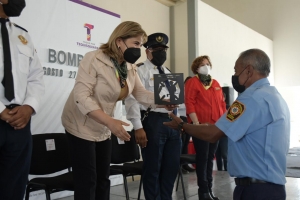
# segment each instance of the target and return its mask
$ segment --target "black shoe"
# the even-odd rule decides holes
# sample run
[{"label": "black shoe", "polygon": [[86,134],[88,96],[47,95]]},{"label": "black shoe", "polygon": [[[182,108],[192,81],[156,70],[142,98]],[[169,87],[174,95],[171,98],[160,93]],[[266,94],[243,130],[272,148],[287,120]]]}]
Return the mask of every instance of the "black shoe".
[{"label": "black shoe", "polygon": [[199,200],[215,200],[211,197],[210,193],[199,193],[198,191],[198,194]]},{"label": "black shoe", "polygon": [[196,170],[192,168],[188,165],[184,165],[181,167],[187,171],[192,172],[193,172]]},{"label": "black shoe", "polygon": [[219,198],[215,196],[214,196],[213,192],[210,192],[210,194],[213,200],[219,200]]},{"label": "black shoe", "polygon": [[183,174],[188,174],[190,172],[188,171],[182,167],[181,169]]}]

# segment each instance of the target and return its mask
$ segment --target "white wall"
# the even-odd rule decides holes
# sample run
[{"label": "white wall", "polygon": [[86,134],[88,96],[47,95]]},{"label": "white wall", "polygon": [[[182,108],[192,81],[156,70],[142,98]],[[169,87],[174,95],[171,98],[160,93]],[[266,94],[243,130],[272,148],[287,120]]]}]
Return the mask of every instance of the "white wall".
[{"label": "white wall", "polygon": [[284,1],[278,1],[277,10],[274,21],[273,30],[274,51],[275,71],[275,82],[276,86],[286,87],[287,86],[300,86],[300,28],[299,24],[300,14],[300,4],[298,0],[292,0],[287,3]]},{"label": "white wall", "polygon": [[[83,1],[121,15],[121,21],[133,21],[137,22],[141,25],[148,35],[157,32],[162,32],[168,35],[170,34],[170,28],[169,7],[166,6],[156,1],[152,0],[101,0],[103,1],[97,0],[85,0]],[[145,52],[145,48],[142,46],[142,54],[141,58],[136,63],[142,62],[146,60]],[[166,67],[170,65],[170,60],[169,57],[165,63]],[[173,44],[169,44],[170,47]]]},{"label": "white wall", "polygon": [[[199,0],[198,5],[198,22],[199,30],[198,28],[199,38],[199,55],[209,55],[212,62],[212,75],[222,86],[231,85],[231,77],[234,73],[234,68],[235,62],[241,52],[251,48],[258,48],[266,52],[270,58],[273,66],[273,42],[269,39],[224,14]],[[274,73],[272,67],[269,79],[272,85],[274,82]]]}]

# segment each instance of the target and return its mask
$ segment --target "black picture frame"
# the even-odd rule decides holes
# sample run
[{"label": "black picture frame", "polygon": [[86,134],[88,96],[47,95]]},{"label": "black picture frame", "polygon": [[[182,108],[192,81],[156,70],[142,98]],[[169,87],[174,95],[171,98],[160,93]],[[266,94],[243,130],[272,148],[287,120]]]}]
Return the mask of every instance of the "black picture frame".
[{"label": "black picture frame", "polygon": [[[154,74],[154,86],[155,104],[162,105],[168,105],[172,104],[175,105],[184,103],[184,84],[183,73],[172,73],[170,74]],[[168,90],[168,93],[163,92]],[[167,83],[169,83],[169,86],[167,86]],[[166,99],[170,99],[167,102]]]}]

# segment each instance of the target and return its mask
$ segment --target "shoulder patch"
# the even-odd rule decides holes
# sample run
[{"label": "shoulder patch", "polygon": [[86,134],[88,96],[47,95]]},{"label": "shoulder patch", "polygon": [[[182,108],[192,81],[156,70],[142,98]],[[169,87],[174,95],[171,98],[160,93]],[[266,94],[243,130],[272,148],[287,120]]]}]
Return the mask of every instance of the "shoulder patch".
[{"label": "shoulder patch", "polygon": [[23,30],[26,32],[29,32],[27,30],[20,26],[14,23],[13,24],[14,26]]},{"label": "shoulder patch", "polygon": [[136,64],[137,67],[139,67],[145,64],[143,62],[141,63]]},{"label": "shoulder patch", "polygon": [[242,103],[238,101],[235,101],[230,107],[228,110],[226,118],[228,118],[226,119],[232,122],[239,118],[244,112],[245,110],[245,105]]}]

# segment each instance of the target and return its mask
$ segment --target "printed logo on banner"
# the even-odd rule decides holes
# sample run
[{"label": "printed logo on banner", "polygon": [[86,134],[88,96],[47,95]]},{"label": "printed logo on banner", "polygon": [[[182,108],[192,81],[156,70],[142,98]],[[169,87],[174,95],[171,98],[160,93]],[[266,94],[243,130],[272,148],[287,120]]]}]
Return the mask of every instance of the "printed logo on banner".
[{"label": "printed logo on banner", "polygon": [[87,32],[86,33],[86,40],[84,40],[81,42],[77,42],[77,45],[81,47],[91,48],[94,49],[98,49],[98,47],[94,45],[96,44],[92,42],[92,37],[91,30],[94,29],[94,25],[88,23],[84,23],[83,29],[84,28],[85,28]]},{"label": "printed logo on banner", "polygon": [[90,41],[91,39],[91,30],[95,27],[93,25],[86,23],[84,24],[84,28],[88,29],[87,30],[87,41]]}]

